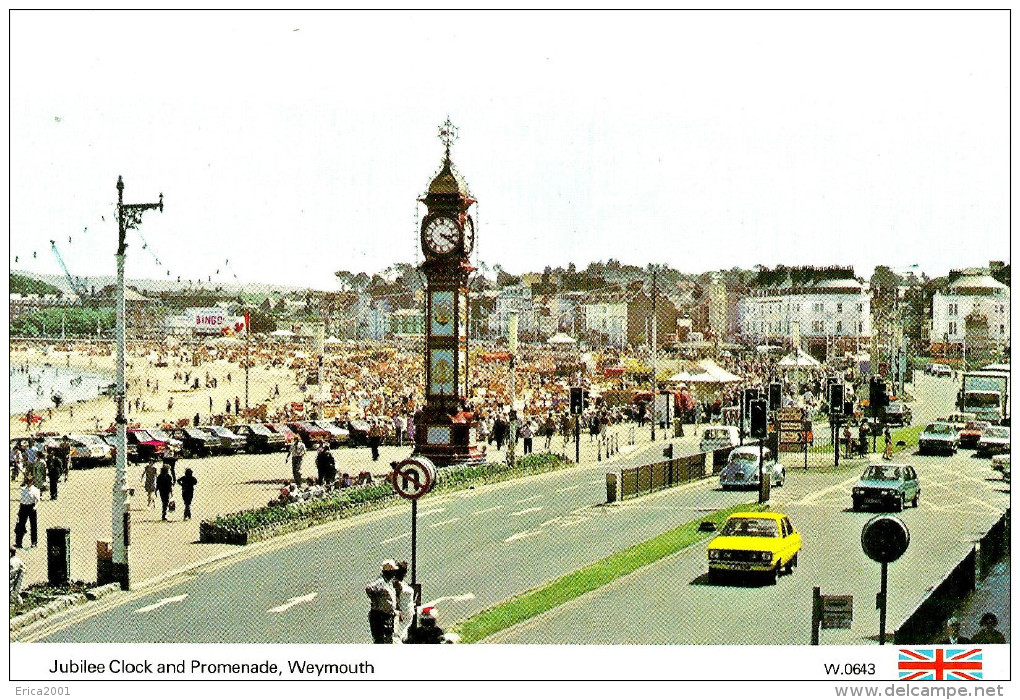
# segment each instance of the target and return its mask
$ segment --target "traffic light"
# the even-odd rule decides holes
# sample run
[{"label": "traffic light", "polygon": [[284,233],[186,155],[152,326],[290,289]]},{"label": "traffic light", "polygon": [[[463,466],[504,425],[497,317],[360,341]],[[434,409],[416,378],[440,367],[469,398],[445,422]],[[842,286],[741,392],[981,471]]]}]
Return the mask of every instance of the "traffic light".
[{"label": "traffic light", "polygon": [[843,413],[844,407],[844,385],[837,383],[829,385],[829,406],[831,415],[839,415]]},{"label": "traffic light", "polygon": [[778,382],[769,383],[768,390],[768,404],[770,409],[774,411],[782,406],[782,384]]},{"label": "traffic light", "polygon": [[744,408],[745,414],[750,414],[750,407],[752,402],[760,398],[760,390],[757,388],[746,388],[744,391]]},{"label": "traffic light", "polygon": [[885,384],[883,380],[877,377],[872,377],[869,387],[869,402],[876,412],[886,407],[889,403]]},{"label": "traffic light", "polygon": [[574,415],[580,415],[583,413],[584,405],[584,391],[582,387],[570,387],[570,413]]},{"label": "traffic light", "polygon": [[767,417],[766,402],[761,399],[756,399],[750,402],[750,435],[754,438],[765,438],[767,435]]}]

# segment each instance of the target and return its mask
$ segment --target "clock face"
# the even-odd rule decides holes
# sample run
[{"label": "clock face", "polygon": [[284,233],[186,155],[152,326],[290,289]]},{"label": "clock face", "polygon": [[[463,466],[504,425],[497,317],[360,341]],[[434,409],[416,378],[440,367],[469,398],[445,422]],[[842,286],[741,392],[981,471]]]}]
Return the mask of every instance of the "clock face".
[{"label": "clock face", "polygon": [[465,220],[464,229],[464,244],[463,249],[465,255],[470,255],[473,250],[475,243],[475,231],[472,219],[468,216]]},{"label": "clock face", "polygon": [[432,220],[427,226],[424,233],[424,242],[429,251],[439,255],[444,255],[453,251],[457,245],[459,237],[459,231],[455,222],[448,218],[442,217]]}]

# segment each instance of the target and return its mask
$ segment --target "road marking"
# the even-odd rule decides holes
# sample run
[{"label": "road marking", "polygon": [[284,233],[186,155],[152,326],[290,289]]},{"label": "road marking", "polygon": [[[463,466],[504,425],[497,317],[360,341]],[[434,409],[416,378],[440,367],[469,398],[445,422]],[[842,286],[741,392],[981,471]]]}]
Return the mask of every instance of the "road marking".
[{"label": "road marking", "polygon": [[411,535],[410,531],[402,534],[382,541],[380,544],[389,544],[410,536]]},{"label": "road marking", "polygon": [[472,515],[482,514],[494,511],[502,508],[505,506],[499,505],[494,507],[486,509],[473,512]]},{"label": "road marking", "polygon": [[539,494],[539,495],[516,501],[515,504],[516,505],[527,503],[536,500],[543,498],[544,496],[543,494]]},{"label": "road marking", "polygon": [[162,607],[169,604],[180,602],[188,598],[188,594],[182,594],[182,595],[163,599],[157,603],[134,610],[135,614],[148,612]]},{"label": "road marking", "polygon": [[582,488],[584,484],[578,484],[576,485],[556,490],[556,493],[561,493],[578,489]]},{"label": "road marking", "polygon": [[583,512],[588,510],[591,506],[584,506],[582,507],[577,509],[570,512],[571,515],[575,515]]},{"label": "road marking", "polygon": [[808,505],[817,501],[826,494],[836,491],[846,491],[849,486],[859,481],[859,477],[855,475],[843,482],[820,490],[813,493],[809,494],[799,501],[793,502],[793,505]]},{"label": "road marking", "polygon": [[517,540],[542,534],[542,531],[538,530],[528,531],[518,533],[509,537],[504,540],[504,543],[509,543]]},{"label": "road marking", "polygon": [[518,516],[534,512],[540,511],[544,508],[540,507],[536,507],[527,509],[509,514],[512,516]]},{"label": "road marking", "polygon": [[539,529],[553,523],[556,522],[561,519],[562,515],[557,517],[546,521],[539,525]]},{"label": "road marking", "polygon": [[458,602],[472,600],[476,598],[475,594],[469,592],[464,594],[452,596],[444,596],[424,604],[420,607],[425,608],[435,606],[442,602],[450,601],[451,602]]},{"label": "road marking", "polygon": [[430,510],[418,514],[418,517],[423,517],[427,515],[439,513],[444,512],[446,508],[438,508]]},{"label": "road marking", "polygon": [[438,522],[429,525],[433,528],[452,523],[459,521],[462,518],[458,517]]},{"label": "road marking", "polygon": [[303,596],[293,597],[288,600],[288,602],[269,610],[270,613],[281,613],[298,604],[311,602],[317,595],[316,591]]}]

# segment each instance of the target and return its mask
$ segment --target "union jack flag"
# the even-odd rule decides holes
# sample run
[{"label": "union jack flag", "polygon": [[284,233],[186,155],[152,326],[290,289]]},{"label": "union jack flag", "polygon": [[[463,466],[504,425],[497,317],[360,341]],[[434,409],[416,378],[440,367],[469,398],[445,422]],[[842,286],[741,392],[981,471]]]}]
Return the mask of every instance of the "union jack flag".
[{"label": "union jack flag", "polygon": [[952,680],[956,681],[967,680],[979,680],[983,679],[982,666],[982,652],[981,648],[963,649],[948,648],[950,649],[899,649],[899,680]]}]

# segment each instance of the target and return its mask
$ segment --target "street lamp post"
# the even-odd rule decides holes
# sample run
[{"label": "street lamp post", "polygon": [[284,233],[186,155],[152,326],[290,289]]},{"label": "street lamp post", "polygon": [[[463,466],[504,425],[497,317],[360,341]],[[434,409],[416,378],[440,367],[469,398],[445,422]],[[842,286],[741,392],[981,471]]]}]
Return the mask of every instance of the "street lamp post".
[{"label": "street lamp post", "polygon": [[657,266],[653,266],[652,289],[652,321],[651,334],[652,368],[652,378],[651,382],[652,394],[652,406],[651,439],[654,443],[656,439],[656,425],[658,416],[656,411],[657,393],[657,317],[656,312],[657,290]]},{"label": "street lamp post", "polygon": [[118,196],[117,212],[118,220],[118,247],[116,253],[117,280],[116,319],[116,400],[117,404],[116,425],[116,474],[112,491],[111,523],[113,556],[112,567],[113,578],[125,591],[130,588],[129,552],[130,540],[130,500],[126,470],[127,453],[125,404],[126,400],[125,356],[126,352],[126,337],[125,322],[126,312],[124,271],[126,247],[126,231],[140,226],[142,212],[151,209],[163,209],[162,193],[158,203],[136,204],[123,204],[124,182],[119,176],[117,184]]}]

